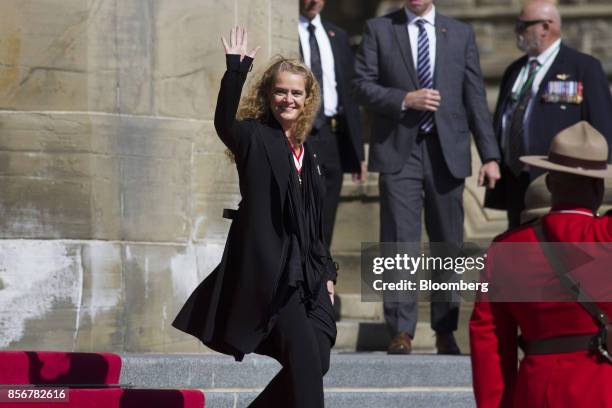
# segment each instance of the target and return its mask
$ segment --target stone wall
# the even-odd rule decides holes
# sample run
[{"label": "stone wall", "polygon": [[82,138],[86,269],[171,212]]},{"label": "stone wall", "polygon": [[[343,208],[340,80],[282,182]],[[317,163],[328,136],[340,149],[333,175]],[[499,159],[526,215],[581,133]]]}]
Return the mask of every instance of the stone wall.
[{"label": "stone wall", "polygon": [[215,134],[212,121],[219,80],[224,70],[223,50],[219,39],[236,23],[248,26],[251,45],[262,45],[255,68],[262,66],[274,54],[297,55],[297,3],[283,0],[237,0],[226,2],[207,0],[3,0],[0,27],[0,348],[37,349],[140,351],[198,350],[198,343],[170,328],[170,322],[190,292],[218,262],[229,223],[221,218],[222,208],[235,205],[238,200],[235,171]]}]

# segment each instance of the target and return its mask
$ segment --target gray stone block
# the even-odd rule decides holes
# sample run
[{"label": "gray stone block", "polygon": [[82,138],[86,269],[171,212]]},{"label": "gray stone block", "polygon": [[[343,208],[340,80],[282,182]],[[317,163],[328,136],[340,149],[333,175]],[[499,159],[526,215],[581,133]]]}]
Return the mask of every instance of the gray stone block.
[{"label": "gray stone block", "polygon": [[[440,392],[436,390],[427,391],[383,391],[379,390],[363,391],[346,391],[340,392],[326,389],[325,396],[325,407],[330,408],[346,408],[365,407],[388,408],[470,408],[475,406],[474,400],[471,391],[450,391]],[[257,392],[252,391],[244,392],[230,391],[226,392],[208,391],[204,390],[206,398],[206,403],[215,408],[239,408],[246,407],[257,397]]]},{"label": "gray stone block", "polygon": [[[232,357],[215,354],[180,354],[170,355],[148,354],[123,354],[122,383],[129,383],[139,387],[178,387],[212,389],[239,389],[262,388],[269,382],[281,367],[274,359],[257,355],[249,355],[241,362],[235,362]],[[427,387],[469,387],[471,383],[471,373],[469,357],[461,356],[414,355],[406,356],[389,356],[383,353],[332,353],[330,369],[324,380],[326,388],[378,388]]]}]

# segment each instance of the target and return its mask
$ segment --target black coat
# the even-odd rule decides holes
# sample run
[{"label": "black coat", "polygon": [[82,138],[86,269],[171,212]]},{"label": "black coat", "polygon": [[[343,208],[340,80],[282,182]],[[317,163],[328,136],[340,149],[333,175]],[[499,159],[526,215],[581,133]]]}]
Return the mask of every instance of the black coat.
[{"label": "black coat", "polygon": [[[342,171],[352,173],[360,172],[361,163],[364,159],[364,150],[359,107],[352,93],[351,81],[354,74],[354,56],[350,46],[349,37],[343,29],[329,22],[322,19],[321,22],[330,41],[333,56],[338,97],[338,106],[342,108],[344,118],[346,122],[338,136],[340,158]],[[300,56],[303,54],[300,44]]]},{"label": "black coat", "polygon": [[[528,128],[527,155],[547,155],[553,138],[561,131],[583,120],[587,121],[602,134],[608,142],[608,146],[612,146],[612,101],[609,84],[600,62],[595,58],[561,44],[560,50],[541,83],[530,114]],[[498,140],[501,146],[502,126],[502,118],[514,84],[522,68],[527,62],[527,55],[511,63],[504,73],[494,116],[494,126]],[[583,100],[580,104],[544,102],[542,96],[548,82],[562,80],[583,82]],[[506,188],[503,177],[497,183],[495,189],[486,191],[485,206],[496,209],[506,209],[504,192]],[[543,173],[541,169],[531,168],[529,176],[532,180]]]},{"label": "black coat", "polygon": [[[241,359],[243,355],[253,351],[268,333],[271,319],[278,307],[276,294],[285,265],[290,244],[290,238],[283,219],[289,179],[292,172],[286,137],[279,125],[272,117],[267,124],[254,120],[236,121],[235,116],[240,98],[241,91],[252,61],[248,56],[241,63],[238,55],[228,55],[227,60],[227,70],[222,80],[215,115],[215,127],[220,138],[234,155],[239,176],[239,186],[242,199],[233,217],[221,263],[214,270],[198,287],[187,301],[173,323],[173,327],[195,336],[212,349]],[[325,253],[330,265],[324,272],[327,279],[335,281],[336,277],[329,253]],[[324,189],[322,180],[316,180],[316,188]],[[316,165],[316,157],[311,156],[310,161]],[[306,145],[305,154],[312,154]]]}]

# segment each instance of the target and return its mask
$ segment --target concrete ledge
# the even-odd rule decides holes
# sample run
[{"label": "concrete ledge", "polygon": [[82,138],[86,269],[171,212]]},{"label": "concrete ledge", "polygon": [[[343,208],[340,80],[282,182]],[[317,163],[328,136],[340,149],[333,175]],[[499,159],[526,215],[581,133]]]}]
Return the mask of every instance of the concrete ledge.
[{"label": "concrete ledge", "polygon": [[[138,387],[220,389],[260,389],[270,381],[281,366],[273,359],[257,355],[247,355],[242,363],[235,362],[231,357],[214,354],[180,354],[171,355],[149,354],[123,354],[123,365],[120,382]],[[411,355],[409,356],[388,356],[382,353],[332,353],[330,371],[325,377],[325,387],[352,389],[357,388],[447,387],[471,387],[471,371],[469,357],[465,356]]]},{"label": "concrete ledge", "polygon": [[[400,391],[382,392],[376,389],[359,391],[343,392],[326,389],[325,394],[325,407],[331,408],[377,407],[382,408],[403,408],[407,407],[416,408],[444,407],[451,406],[455,408],[475,407],[471,389],[467,390],[447,391],[441,392],[434,389],[428,392],[420,391]],[[206,403],[215,408],[236,408],[247,407],[257,395],[258,391],[240,392],[235,391],[221,392],[214,390],[205,391]]]}]

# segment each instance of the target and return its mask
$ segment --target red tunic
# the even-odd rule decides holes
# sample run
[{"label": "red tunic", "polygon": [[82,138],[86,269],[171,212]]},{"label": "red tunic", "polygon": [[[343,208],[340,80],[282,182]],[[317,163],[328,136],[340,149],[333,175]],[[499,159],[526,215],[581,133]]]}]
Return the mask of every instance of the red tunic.
[{"label": "red tunic", "polygon": [[[487,302],[486,294],[476,303],[469,326],[474,390],[478,407],[612,407],[612,364],[598,362],[597,358],[585,352],[526,356],[518,366],[517,347],[518,328],[526,340],[596,333],[599,328],[589,314],[577,302]],[[588,209],[569,207],[556,207],[541,220],[549,241],[570,242],[612,242],[612,216],[594,217]],[[538,242],[532,225],[524,225],[499,237],[494,241],[500,243],[523,242]],[[526,269],[520,267],[522,259],[516,259],[513,268],[494,267],[495,259],[489,254],[484,274],[491,274],[512,272],[519,274]],[[529,265],[530,272],[536,270],[537,279],[548,273],[548,283],[559,281],[544,259],[534,264],[532,259]],[[597,303],[608,314],[612,318],[612,303]],[[559,282],[560,291],[565,292]]]}]

